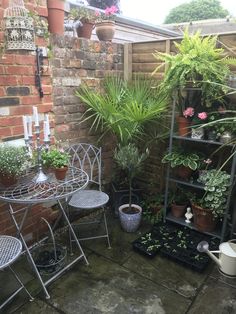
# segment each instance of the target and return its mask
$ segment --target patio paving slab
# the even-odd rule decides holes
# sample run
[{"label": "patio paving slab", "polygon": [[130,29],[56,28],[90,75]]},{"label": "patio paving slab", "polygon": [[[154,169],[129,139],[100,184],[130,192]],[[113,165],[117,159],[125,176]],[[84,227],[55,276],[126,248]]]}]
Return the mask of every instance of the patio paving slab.
[{"label": "patio paving slab", "polygon": [[169,289],[176,292],[181,295],[188,298],[192,298],[197,294],[198,290],[206,279],[212,267],[209,267],[202,273],[195,272],[179,264],[167,259],[157,255],[155,258],[151,259],[140,255],[134,252],[123,266],[155,282],[156,283],[160,284]]},{"label": "patio paving slab", "polygon": [[[47,300],[47,304],[52,306],[52,308],[65,313],[78,313],[82,314],[89,313],[110,313],[121,314],[125,313],[160,314],[185,313],[190,304],[189,300],[131,271],[100,256],[94,254],[89,257],[90,265],[86,266],[78,264],[65,276],[60,279],[49,288],[51,299]],[[31,313],[41,313],[42,306],[38,311],[36,302],[34,308],[34,303],[30,304]],[[29,313],[28,304],[18,313]]]},{"label": "patio paving slab", "polygon": [[188,313],[189,314],[212,314],[210,313],[219,314],[236,314],[236,289],[229,286],[217,280],[210,277],[204,284],[201,291],[195,300],[193,304]]}]

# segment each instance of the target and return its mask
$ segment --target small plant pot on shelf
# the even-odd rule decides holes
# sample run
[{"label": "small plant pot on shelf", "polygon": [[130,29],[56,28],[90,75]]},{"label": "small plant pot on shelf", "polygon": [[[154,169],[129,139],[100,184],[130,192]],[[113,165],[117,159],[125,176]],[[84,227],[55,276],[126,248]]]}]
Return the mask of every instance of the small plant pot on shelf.
[{"label": "small plant pot on shelf", "polygon": [[187,205],[186,204],[184,205],[180,205],[173,203],[171,205],[171,212],[172,216],[176,217],[177,218],[183,217],[185,213]]},{"label": "small plant pot on shelf", "polygon": [[178,135],[180,136],[187,137],[190,132],[190,124],[189,120],[188,120],[184,117],[179,116],[177,117],[178,131]]},{"label": "small plant pot on shelf", "polygon": [[133,232],[134,232],[139,228],[141,221],[142,212],[142,208],[139,206],[135,204],[131,204],[131,209],[129,209],[129,204],[125,204],[119,207],[119,216],[121,224],[123,230],[130,233]]},{"label": "small plant pot on shelf", "polygon": [[194,225],[198,231],[205,232],[211,232],[215,230],[217,223],[217,221],[214,217],[210,209],[205,209],[195,204],[192,204],[193,213],[194,221]]},{"label": "small plant pot on shelf", "polygon": [[188,181],[193,173],[193,170],[188,167],[183,166],[179,166],[175,168],[175,172],[177,177],[186,181]]}]

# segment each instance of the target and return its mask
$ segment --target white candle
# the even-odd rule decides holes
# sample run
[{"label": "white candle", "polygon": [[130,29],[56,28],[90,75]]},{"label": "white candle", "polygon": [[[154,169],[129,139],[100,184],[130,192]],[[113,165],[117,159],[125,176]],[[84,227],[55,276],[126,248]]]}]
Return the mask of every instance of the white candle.
[{"label": "white candle", "polygon": [[46,117],[47,127],[47,133],[49,137],[51,133],[50,132],[50,125],[49,120],[49,116],[47,113]]},{"label": "white candle", "polygon": [[39,126],[39,119],[37,107],[33,106],[33,114],[36,128],[37,127]]},{"label": "white candle", "polygon": [[32,136],[32,117],[30,116],[28,116],[28,136],[32,137],[30,136]]},{"label": "white candle", "polygon": [[45,142],[49,140],[48,136],[47,121],[45,121],[43,122],[44,136],[44,140]]},{"label": "white candle", "polygon": [[23,116],[23,120],[24,134],[24,139],[27,140],[29,139],[28,135],[27,122],[27,117],[25,116]]}]

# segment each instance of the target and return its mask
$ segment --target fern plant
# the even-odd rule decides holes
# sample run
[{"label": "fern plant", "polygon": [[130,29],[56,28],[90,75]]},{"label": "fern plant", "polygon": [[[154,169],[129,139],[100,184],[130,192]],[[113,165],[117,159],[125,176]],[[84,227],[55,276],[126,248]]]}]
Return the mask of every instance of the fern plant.
[{"label": "fern plant", "polygon": [[[156,59],[166,62],[157,67],[155,71],[167,63],[167,67],[165,72],[163,81],[161,83],[160,88],[165,91],[170,95],[176,90],[180,90],[185,87],[191,82],[194,87],[198,87],[202,89],[202,98],[201,100],[203,105],[210,106],[213,100],[220,99],[224,96],[227,91],[227,81],[230,74],[230,70],[229,65],[236,65],[236,58],[232,58],[227,56],[223,56],[224,49],[220,48],[217,48],[217,36],[212,36],[202,37],[199,31],[193,35],[190,35],[186,29],[183,39],[180,43],[174,43],[177,50],[177,54],[157,52],[154,55]],[[179,92],[179,101],[181,101],[181,95]]]}]

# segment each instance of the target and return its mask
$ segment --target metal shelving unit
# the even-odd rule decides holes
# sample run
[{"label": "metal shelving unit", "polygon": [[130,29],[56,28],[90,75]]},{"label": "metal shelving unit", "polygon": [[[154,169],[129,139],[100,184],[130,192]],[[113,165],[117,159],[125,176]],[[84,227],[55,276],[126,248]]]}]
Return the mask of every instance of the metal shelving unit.
[{"label": "metal shelving unit", "polygon": [[[168,201],[169,185],[171,181],[179,185],[182,185],[191,188],[204,190],[204,186],[196,182],[189,182],[178,179],[170,175],[171,171],[170,170],[170,166],[168,163],[167,170],[166,178],[165,197],[165,204],[164,202],[165,209],[164,220],[170,221],[178,224],[183,225],[196,230],[193,223],[189,224],[185,223],[185,218],[177,218],[172,216],[168,211]],[[222,241],[223,241],[226,234],[227,221],[229,217],[229,214],[231,198],[232,193],[235,182],[236,157],[235,153],[233,157],[232,156],[230,175],[230,186],[228,192],[227,200],[224,214],[222,222],[221,227],[213,232],[204,232],[205,234],[217,237]],[[218,147],[223,146],[231,147],[235,150],[232,144],[223,144],[220,142],[213,141],[200,139],[195,139],[188,137],[183,137],[179,136],[174,133],[175,117],[176,100],[174,97],[173,101],[173,105],[172,112],[170,133],[169,144],[169,152],[172,152],[173,146],[173,141],[180,141],[191,142],[197,145],[199,143],[207,145],[218,146]],[[232,235],[232,229],[231,232]]]}]

